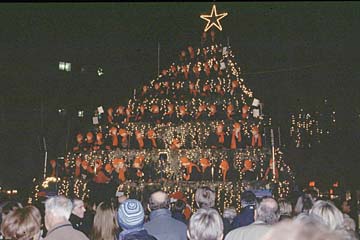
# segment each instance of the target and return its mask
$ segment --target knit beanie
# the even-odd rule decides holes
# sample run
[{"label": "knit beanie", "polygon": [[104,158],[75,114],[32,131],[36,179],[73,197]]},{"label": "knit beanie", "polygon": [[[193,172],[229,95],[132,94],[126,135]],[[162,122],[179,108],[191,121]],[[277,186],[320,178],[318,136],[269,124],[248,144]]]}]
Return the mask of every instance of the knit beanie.
[{"label": "knit beanie", "polygon": [[134,199],[128,199],[119,206],[118,213],[118,222],[121,227],[125,230],[136,228],[142,226],[144,222],[144,218],[145,214],[144,215],[144,210],[140,202]]}]

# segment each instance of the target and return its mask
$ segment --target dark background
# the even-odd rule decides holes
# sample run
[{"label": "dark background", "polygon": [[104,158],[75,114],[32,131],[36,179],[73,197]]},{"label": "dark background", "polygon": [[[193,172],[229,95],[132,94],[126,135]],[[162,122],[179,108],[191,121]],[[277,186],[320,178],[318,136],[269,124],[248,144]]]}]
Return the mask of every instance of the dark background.
[{"label": "dark background", "polygon": [[[42,138],[45,136],[50,159],[64,154],[76,128],[89,124],[92,112],[98,106],[116,105],[127,101],[134,89],[155,78],[157,73],[157,47],[159,41],[161,48],[160,69],[168,67],[177,57],[180,51],[189,45],[198,46],[205,23],[198,15],[210,13],[212,3],[13,3],[0,5],[0,47],[1,113],[0,184],[9,187],[27,188],[34,177],[41,178],[44,158]],[[246,83],[253,91],[256,97],[265,103],[264,110],[272,116],[274,125],[281,126],[284,144],[289,146],[283,149],[286,161],[294,168],[300,185],[313,180],[325,187],[337,180],[347,186],[356,186],[359,182],[359,135],[360,117],[359,76],[360,4],[354,2],[244,3],[217,3],[218,13],[229,12],[228,16],[221,21],[224,30],[221,34],[224,38],[228,37]],[[290,113],[295,112],[301,107],[310,112],[323,103],[325,97],[336,111],[337,120],[334,132],[320,144],[310,149],[296,149],[290,146],[288,134]],[[68,73],[57,70],[59,61],[72,62],[72,71]],[[77,110],[85,110],[85,117],[82,121],[77,116]],[[105,74],[100,77],[96,74],[97,67],[103,67]],[[57,112],[61,108],[66,110],[62,115]]]}]

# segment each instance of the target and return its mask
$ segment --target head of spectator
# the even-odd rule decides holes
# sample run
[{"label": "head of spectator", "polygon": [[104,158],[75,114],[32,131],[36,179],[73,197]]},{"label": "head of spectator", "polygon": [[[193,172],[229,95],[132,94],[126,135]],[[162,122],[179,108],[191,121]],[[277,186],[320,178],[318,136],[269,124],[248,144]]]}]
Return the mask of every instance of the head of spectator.
[{"label": "head of spectator", "polygon": [[134,199],[128,199],[123,203],[119,206],[117,214],[118,223],[123,230],[130,230],[134,229],[141,228],[143,227],[145,214],[144,215],[144,210],[140,202]]},{"label": "head of spectator", "polygon": [[190,219],[187,233],[190,240],[221,240],[223,237],[223,222],[221,217],[218,212],[214,209],[208,208],[210,209],[200,209],[195,213],[194,213]]},{"label": "head of spectator", "polygon": [[255,206],[256,204],[256,195],[251,191],[245,191],[241,194],[240,198],[241,196],[241,207],[244,208],[250,206]]},{"label": "head of spectator", "polygon": [[1,232],[5,239],[19,240],[40,239],[41,233],[41,216],[40,212],[36,207],[32,206],[27,206],[23,208],[18,208],[8,213],[8,214],[3,221],[1,225]]},{"label": "head of spectator", "polygon": [[285,219],[292,218],[292,206],[290,202],[285,199],[279,199],[278,202],[279,207],[280,221]]},{"label": "head of spectator", "polygon": [[235,208],[233,207],[229,207],[231,208],[225,208],[223,214],[223,218],[228,220],[230,224],[231,224],[234,218],[236,217],[237,213]]},{"label": "head of spectator", "polygon": [[351,208],[350,201],[345,199],[346,198],[339,198],[334,202],[336,207],[343,213],[344,221],[344,225],[345,229],[356,231],[356,224],[353,218],[349,216],[351,212]]},{"label": "head of spectator", "polygon": [[201,187],[197,189],[195,195],[195,201],[198,207],[201,208],[213,208],[215,205],[215,193],[211,188],[207,187]]},{"label": "head of spectator", "polygon": [[98,239],[116,239],[117,237],[119,227],[117,222],[115,210],[110,202],[101,202],[98,206],[96,210],[96,213],[94,219],[93,227],[91,233],[91,239],[97,240]]},{"label": "head of spectator", "polygon": [[314,203],[314,202],[313,198],[311,194],[305,193],[305,194],[299,197],[295,206],[294,210],[295,214],[298,214],[304,212],[304,213],[308,213],[312,207]]},{"label": "head of spectator", "polygon": [[[245,191],[241,193],[241,208],[240,213],[234,218],[232,224],[231,222],[232,228],[237,228],[246,226],[251,224],[255,221],[254,217],[255,213],[256,202],[256,198],[255,194],[251,191]],[[225,225],[226,227],[226,223],[224,220]]]},{"label": "head of spectator", "polygon": [[4,203],[3,203],[1,207],[2,220],[3,218],[4,220],[4,217],[12,211],[19,208],[23,208],[22,207],[21,203],[14,201],[8,201]]},{"label": "head of spectator", "polygon": [[84,219],[84,214],[86,210],[85,207],[84,202],[80,199],[73,199],[73,205],[72,214],[82,219],[83,217]]},{"label": "head of spectator", "polygon": [[340,210],[336,208],[336,206],[332,203],[328,201],[318,200],[313,206],[311,210],[310,209],[310,214],[316,215],[323,219],[324,223],[332,230],[338,229],[342,229],[344,226],[343,227],[344,220],[343,215]]},{"label": "head of spectator", "polygon": [[310,195],[314,202],[318,200],[319,195],[317,191],[314,189],[307,189],[305,192],[305,193]]},{"label": "head of spectator", "polygon": [[73,207],[71,200],[63,196],[56,196],[48,199],[45,203],[45,225],[48,230],[59,224],[67,222],[71,214]]},{"label": "head of spectator", "polygon": [[311,215],[308,213],[301,213],[292,219],[294,220],[292,221],[299,223],[304,226],[315,226],[326,227],[326,225],[324,221],[321,217],[318,216],[313,214]]},{"label": "head of spectator", "polygon": [[343,213],[350,214],[351,210],[351,206],[349,201],[345,199],[342,199],[341,204],[339,208]]},{"label": "head of spectator", "polygon": [[184,212],[186,207],[186,203],[183,200],[179,199],[173,204],[171,209],[172,213],[172,217],[176,219],[185,223],[187,223],[185,217]]},{"label": "head of spectator", "polygon": [[127,197],[124,193],[124,192],[117,191],[116,193],[117,201],[118,199],[118,204],[122,204],[124,202],[128,199]]},{"label": "head of spectator", "polygon": [[311,240],[340,240],[344,239],[340,233],[336,233],[323,226],[322,224],[316,224],[316,220],[312,225],[304,224],[298,221],[286,220],[280,223],[273,226],[270,230],[261,240],[270,240],[274,239],[281,240],[304,240],[302,239]]},{"label": "head of spectator", "polygon": [[152,193],[149,199],[149,204],[148,206],[150,211],[153,211],[161,209],[170,209],[170,200],[168,196],[169,195],[162,191],[158,191],[153,193]]},{"label": "head of spectator", "polygon": [[150,212],[149,216],[150,220],[144,226],[148,233],[152,235],[156,238],[160,240],[171,239],[177,238],[178,239],[186,239],[186,227],[185,223],[181,221],[186,219],[177,219],[172,216],[170,209],[170,200],[167,193],[161,191],[157,191],[152,193],[149,199],[148,208]]},{"label": "head of spectator", "polygon": [[260,202],[255,210],[255,221],[261,221],[265,223],[270,225],[275,223],[278,222],[279,216],[279,210],[277,202],[272,198],[265,198]]},{"label": "head of spectator", "polygon": [[86,210],[85,214],[86,216],[86,212],[87,214],[89,210],[90,213],[94,213],[95,214],[97,207],[96,202],[92,200],[89,199],[88,201],[84,201],[84,205]]},{"label": "head of spectator", "polygon": [[[302,226],[306,228],[310,228],[310,229],[314,227],[316,229],[324,229],[324,228],[332,233],[336,236],[340,235],[342,237],[340,238],[333,238],[336,239],[349,240],[353,240],[358,239],[356,236],[355,232],[350,230],[344,229],[330,230],[323,218],[315,214],[301,213],[294,220],[294,222],[298,223]],[[325,237],[320,239],[330,239],[332,238],[327,238],[327,236],[323,236]],[[309,240],[310,238],[312,236],[309,236]]]},{"label": "head of spectator", "polygon": [[172,211],[173,212],[183,213],[184,209],[185,209],[186,205],[184,201],[179,199],[180,200],[178,200],[173,204]]}]

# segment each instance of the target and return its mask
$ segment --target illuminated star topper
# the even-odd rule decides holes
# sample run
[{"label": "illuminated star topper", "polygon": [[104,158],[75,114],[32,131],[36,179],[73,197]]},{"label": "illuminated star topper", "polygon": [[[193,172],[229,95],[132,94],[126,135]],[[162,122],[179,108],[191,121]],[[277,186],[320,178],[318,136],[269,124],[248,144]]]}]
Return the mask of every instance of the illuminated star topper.
[{"label": "illuminated star topper", "polygon": [[210,15],[200,15],[200,19],[201,18],[207,21],[207,24],[204,31],[206,32],[213,26],[214,26],[220,30],[221,31],[222,31],[222,27],[220,23],[220,20],[226,16],[228,15],[228,13],[224,13],[218,14],[216,9],[216,5],[214,4],[212,8],[211,13]]}]

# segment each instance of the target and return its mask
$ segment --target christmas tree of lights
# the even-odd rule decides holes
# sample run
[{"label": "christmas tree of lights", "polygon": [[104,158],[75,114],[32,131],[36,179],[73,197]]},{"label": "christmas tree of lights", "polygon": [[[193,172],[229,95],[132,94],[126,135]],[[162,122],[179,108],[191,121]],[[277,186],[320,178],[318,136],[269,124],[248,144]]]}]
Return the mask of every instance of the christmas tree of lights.
[{"label": "christmas tree of lights", "polygon": [[[100,106],[95,112],[93,128],[86,133],[76,133],[76,143],[73,149],[65,158],[72,173],[67,179],[76,179],[76,187],[65,186],[74,180],[62,181],[60,189],[66,193],[73,187],[76,196],[83,198],[88,197],[87,192],[81,182],[85,184],[100,172],[99,160],[109,170],[107,176],[111,179],[111,172],[118,168],[118,162],[122,161],[129,171],[137,163],[141,163],[142,167],[135,178],[128,176],[126,180],[117,180],[122,191],[140,194],[146,185],[160,184],[161,188],[168,192],[182,191],[194,203],[193,196],[196,188],[204,184],[213,187],[217,194],[217,204],[220,209],[228,207],[235,201],[239,200],[240,193],[247,187],[243,182],[258,182],[275,183],[277,187],[274,194],[284,198],[289,192],[294,179],[291,169],[286,164],[279,149],[275,150],[276,170],[270,170],[271,151],[266,145],[263,129],[269,120],[265,121],[262,114],[262,105],[260,101],[246,85],[230,45],[218,42],[216,32],[210,27],[215,27],[221,31],[222,27],[219,20],[228,14],[218,14],[214,6],[210,15],[200,15],[208,22],[198,47],[190,46],[180,52],[177,59],[162,70],[160,74],[136,90],[134,95],[126,103],[115,106],[107,106],[106,111]],[[81,171],[87,175],[83,179],[79,169],[78,176],[74,176],[74,169],[79,168],[84,161],[87,166]],[[250,171],[255,173],[253,179],[246,179],[246,174]],[[189,172],[189,166],[194,166]],[[272,172],[277,173],[271,177]],[[263,184],[264,189],[268,185]]]}]

